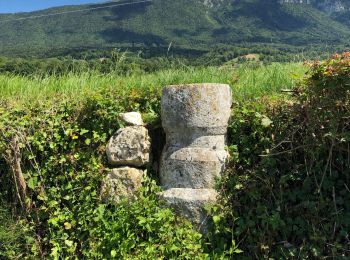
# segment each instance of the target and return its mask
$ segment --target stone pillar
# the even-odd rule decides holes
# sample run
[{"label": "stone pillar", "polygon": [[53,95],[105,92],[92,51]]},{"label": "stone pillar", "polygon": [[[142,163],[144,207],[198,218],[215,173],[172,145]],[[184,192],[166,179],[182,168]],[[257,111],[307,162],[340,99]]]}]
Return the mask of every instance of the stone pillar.
[{"label": "stone pillar", "polygon": [[[163,197],[179,211],[186,216],[197,216],[189,219],[196,225],[202,226],[205,219],[204,212],[201,208],[206,202],[211,202],[215,201],[216,194],[213,189],[215,184],[216,179],[220,177],[224,169],[227,153],[225,150],[225,144],[228,122],[230,117],[232,101],[232,93],[229,85],[219,84],[193,84],[189,85],[168,86],[163,89],[162,104],[162,124],[166,134],[166,145],[162,155],[160,167],[160,173],[161,185],[165,190]],[[196,208],[196,214],[188,214]],[[192,194],[192,198],[187,197]]]}]

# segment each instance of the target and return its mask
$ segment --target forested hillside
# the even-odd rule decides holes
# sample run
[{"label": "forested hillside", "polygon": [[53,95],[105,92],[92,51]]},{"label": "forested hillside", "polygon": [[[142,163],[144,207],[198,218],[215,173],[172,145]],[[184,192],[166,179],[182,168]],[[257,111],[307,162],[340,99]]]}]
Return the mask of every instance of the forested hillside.
[{"label": "forested hillside", "polygon": [[[214,45],[276,44],[285,44],[293,46],[315,45],[326,46],[342,46],[346,47],[350,34],[347,9],[337,12],[330,12],[311,4],[298,4],[286,1],[282,2],[274,0],[217,0],[213,1],[191,0],[166,0],[136,1],[132,4],[120,5],[131,2],[122,0],[93,5],[59,7],[30,13],[8,14],[0,14],[0,53],[8,55],[45,55],[55,51],[62,51],[78,49],[98,49],[116,47],[160,47],[167,48],[171,42],[172,48],[208,50]],[[91,9],[90,11],[74,12],[82,9]],[[45,15],[60,13],[60,15],[47,16]]]}]

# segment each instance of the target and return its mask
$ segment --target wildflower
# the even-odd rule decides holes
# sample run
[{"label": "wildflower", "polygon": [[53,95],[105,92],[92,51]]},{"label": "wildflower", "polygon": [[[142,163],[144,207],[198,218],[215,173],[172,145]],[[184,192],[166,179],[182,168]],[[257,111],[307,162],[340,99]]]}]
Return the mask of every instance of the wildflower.
[{"label": "wildflower", "polygon": [[339,59],[341,56],[340,55],[336,53],[336,55],[335,53],[332,57],[332,59]]},{"label": "wildflower", "polygon": [[343,52],[342,56],[345,58],[346,58],[350,57],[350,52]]}]

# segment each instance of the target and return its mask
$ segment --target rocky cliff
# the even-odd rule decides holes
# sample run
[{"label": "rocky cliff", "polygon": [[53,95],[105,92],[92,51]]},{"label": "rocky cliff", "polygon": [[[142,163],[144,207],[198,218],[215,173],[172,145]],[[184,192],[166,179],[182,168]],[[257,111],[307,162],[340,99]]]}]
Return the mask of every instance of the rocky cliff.
[{"label": "rocky cliff", "polygon": [[279,0],[280,5],[281,4],[305,4],[312,5],[317,8],[328,13],[340,12],[344,11],[349,10],[349,5],[347,1],[335,0]]}]

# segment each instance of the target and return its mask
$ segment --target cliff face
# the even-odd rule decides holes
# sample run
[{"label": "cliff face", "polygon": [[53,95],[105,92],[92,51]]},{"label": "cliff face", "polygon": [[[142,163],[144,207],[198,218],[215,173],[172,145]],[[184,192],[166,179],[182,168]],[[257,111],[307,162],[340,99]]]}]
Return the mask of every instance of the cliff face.
[{"label": "cliff face", "polygon": [[223,2],[223,0],[204,0],[203,2],[205,6],[210,7],[208,8],[212,8],[220,6]]},{"label": "cliff face", "polygon": [[345,4],[341,1],[337,0],[323,0],[316,4],[318,8],[319,8],[324,11],[331,13],[332,12],[339,12],[344,11],[348,9]]},{"label": "cliff face", "polygon": [[279,0],[279,3],[282,4],[290,3],[293,4],[307,4],[312,5],[317,8],[325,12],[329,13],[340,12],[344,11],[349,10],[348,6],[346,2],[347,1],[335,0]]},{"label": "cliff face", "polygon": [[282,4],[288,3],[297,4],[311,4],[311,0],[280,0],[279,3]]}]

